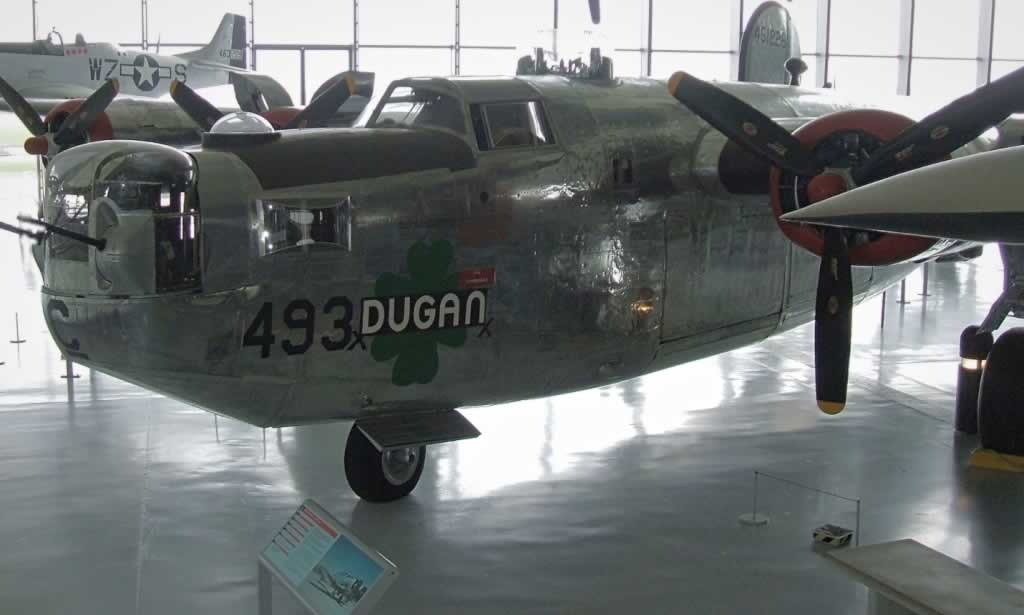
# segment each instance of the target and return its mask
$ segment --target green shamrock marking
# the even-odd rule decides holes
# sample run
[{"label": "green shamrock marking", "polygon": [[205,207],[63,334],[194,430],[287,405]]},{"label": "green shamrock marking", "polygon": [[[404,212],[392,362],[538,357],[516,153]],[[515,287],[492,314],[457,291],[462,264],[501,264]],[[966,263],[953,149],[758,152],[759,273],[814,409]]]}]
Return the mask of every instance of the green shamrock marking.
[{"label": "green shamrock marking", "polygon": [[[425,384],[431,382],[436,376],[439,368],[438,343],[453,348],[464,346],[467,338],[466,328],[449,328],[436,330],[374,336],[371,345],[371,355],[379,363],[397,358],[392,369],[392,382],[399,386],[407,386],[414,383]],[[407,258],[409,277],[388,273],[382,274],[375,283],[375,294],[379,297],[402,296],[435,293],[455,289],[457,285],[457,274],[449,271],[453,263],[454,249],[451,243],[445,240],[439,240],[428,244],[419,240],[410,247]]]}]

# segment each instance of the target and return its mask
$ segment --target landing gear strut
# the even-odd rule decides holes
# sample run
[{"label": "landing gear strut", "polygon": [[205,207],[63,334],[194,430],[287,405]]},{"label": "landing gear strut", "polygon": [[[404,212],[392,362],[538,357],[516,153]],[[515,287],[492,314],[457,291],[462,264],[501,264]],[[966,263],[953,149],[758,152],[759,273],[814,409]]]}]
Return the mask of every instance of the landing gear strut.
[{"label": "landing gear strut", "polygon": [[379,450],[374,446],[360,428],[354,425],[349,434],[346,446],[344,460],[345,473],[350,486],[359,497],[370,502],[390,502],[406,496],[416,487],[423,471],[426,455],[426,446],[417,446]]},{"label": "landing gear strut", "polygon": [[960,336],[960,356],[961,360],[958,372],[956,400],[955,429],[965,434],[975,434],[978,430],[978,402],[983,370],[993,346],[993,334],[989,331],[981,331],[980,327],[972,325],[967,327]]},{"label": "landing gear strut", "polygon": [[1001,326],[1007,315],[1024,316],[1024,247],[1000,245],[1005,273],[1004,290],[980,326],[967,327],[961,337],[961,363],[959,368],[956,415],[956,427],[960,432],[979,433],[981,448],[1003,455],[1024,456],[1024,410],[1019,406],[1024,395],[1024,378],[1020,367],[1024,361],[1024,328],[1016,328],[1005,332],[993,343],[992,332]]}]

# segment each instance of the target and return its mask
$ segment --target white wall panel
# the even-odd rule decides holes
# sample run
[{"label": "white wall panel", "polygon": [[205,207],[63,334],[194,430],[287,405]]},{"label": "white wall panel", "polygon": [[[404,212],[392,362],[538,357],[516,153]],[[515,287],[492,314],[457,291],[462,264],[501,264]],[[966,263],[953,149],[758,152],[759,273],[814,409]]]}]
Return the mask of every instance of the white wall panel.
[{"label": "white wall panel", "polygon": [[[73,0],[40,0],[38,4],[38,35],[43,38],[54,26],[63,35],[65,43],[72,43],[76,33],[82,33],[88,42],[139,42],[141,38],[141,12],[139,0],[113,0],[105,1],[101,4],[88,4]],[[17,39],[26,41],[29,37],[31,28],[31,6],[29,0],[19,0],[30,8],[28,25]],[[208,25],[209,31],[207,37],[211,36],[217,24]],[[5,6],[13,0],[5,0]],[[151,27],[155,39],[156,30]],[[189,19],[181,19],[187,24]]]},{"label": "white wall panel", "polygon": [[[0,21],[0,40],[16,42],[30,40],[32,33],[32,21],[31,0],[4,0],[3,17]],[[39,26],[39,33],[40,37],[49,27],[44,28]]]},{"label": "white wall panel", "polygon": [[731,55],[727,53],[678,53],[658,52],[653,55],[652,62],[652,76],[665,79],[678,70],[683,70],[703,79],[728,80],[730,74],[731,66]]},{"label": "white wall panel", "polygon": [[462,27],[461,32],[461,41],[463,45],[489,45],[522,47],[524,51],[537,46],[550,47],[553,12],[551,0],[518,0],[514,2],[498,2],[494,0],[461,0]]},{"label": "white wall panel", "polygon": [[915,59],[912,65],[910,94],[915,97],[923,97],[949,101],[976,89],[977,66],[975,60],[935,60]]},{"label": "white wall panel", "polygon": [[406,0],[362,0],[360,4],[360,42],[364,44],[392,44],[405,43],[428,44],[454,44],[454,0],[417,0],[413,2]]},{"label": "white wall panel", "polygon": [[931,56],[973,58],[977,56],[977,25],[979,21],[980,5],[979,0],[916,0],[914,17],[913,52],[914,56]]},{"label": "white wall panel", "polygon": [[[150,0],[148,4],[149,8],[149,45],[154,46],[157,40],[172,42],[205,44],[211,40],[224,14],[233,13],[249,17],[249,6],[247,0]],[[139,10],[140,0],[128,0],[127,3],[133,6],[136,16]],[[136,33],[133,40],[138,40],[140,36]]]},{"label": "white wall panel", "polygon": [[[1024,2],[1017,0],[998,0],[995,4],[995,20],[993,36],[993,57],[1004,59],[1024,59],[1024,36],[1021,36],[1021,24],[1024,24]],[[997,77],[993,73],[993,78]]]},{"label": "white wall panel", "polygon": [[898,61],[894,58],[856,58],[834,57],[830,59],[829,80],[835,84],[838,91],[849,95],[853,98],[892,95],[897,92],[898,78]]},{"label": "white wall panel", "polygon": [[257,43],[295,43],[348,44],[352,42],[353,24],[352,4],[350,0],[304,0],[298,1],[276,0],[255,0],[255,34]]},{"label": "white wall panel", "polygon": [[[874,54],[897,55],[899,46],[900,3],[895,0],[832,0],[831,33],[830,53],[855,54]],[[976,31],[974,21],[971,27],[971,32]]]},{"label": "white wall panel", "polygon": [[714,2],[703,0],[655,0],[654,5],[653,47],[658,49],[715,50],[727,51],[731,50],[731,35],[739,25],[733,23],[731,3],[719,0]]}]

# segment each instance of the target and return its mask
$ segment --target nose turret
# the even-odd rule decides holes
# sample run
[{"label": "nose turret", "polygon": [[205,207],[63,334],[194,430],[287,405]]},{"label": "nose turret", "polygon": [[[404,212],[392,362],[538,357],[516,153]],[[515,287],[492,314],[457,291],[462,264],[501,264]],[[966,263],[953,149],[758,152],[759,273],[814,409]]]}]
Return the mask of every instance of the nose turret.
[{"label": "nose turret", "polygon": [[197,172],[193,159],[184,152],[158,144],[126,141],[106,141],[76,147],[55,157],[48,168],[46,197],[42,210],[44,221],[57,227],[105,241],[102,249],[60,236],[48,236],[43,249],[44,286],[52,293],[94,296],[145,296],[194,289],[200,286],[199,255],[199,204],[196,190]]}]

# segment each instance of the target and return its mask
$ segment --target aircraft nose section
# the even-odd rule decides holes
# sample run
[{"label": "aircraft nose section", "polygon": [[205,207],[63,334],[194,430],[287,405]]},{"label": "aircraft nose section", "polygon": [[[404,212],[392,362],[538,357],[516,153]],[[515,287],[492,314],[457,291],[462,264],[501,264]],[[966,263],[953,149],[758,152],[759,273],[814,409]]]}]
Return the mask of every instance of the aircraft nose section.
[{"label": "aircraft nose section", "polygon": [[53,293],[92,296],[145,296],[199,288],[199,220],[196,165],[190,156],[176,149],[152,143],[105,141],[80,146],[61,153],[52,160],[47,171],[46,197],[42,207],[43,221],[59,229],[98,240],[98,247],[71,236],[49,235],[43,249],[45,288]]}]

